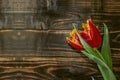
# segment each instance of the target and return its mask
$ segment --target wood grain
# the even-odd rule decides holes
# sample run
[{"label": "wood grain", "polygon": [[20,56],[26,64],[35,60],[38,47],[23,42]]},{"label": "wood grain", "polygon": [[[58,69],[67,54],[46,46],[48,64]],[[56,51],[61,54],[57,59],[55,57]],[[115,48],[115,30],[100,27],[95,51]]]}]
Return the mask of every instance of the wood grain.
[{"label": "wood grain", "polygon": [[[27,10],[29,11],[28,7],[30,7],[30,5],[22,7],[17,7],[18,9],[22,11],[22,13],[15,13],[13,7],[12,5],[8,8],[5,6],[2,6],[4,2],[4,5],[6,4],[5,0],[1,0],[0,2],[1,6],[0,11],[1,9],[0,20],[0,80],[91,80],[91,76],[93,76],[98,80],[103,80],[103,79],[95,63],[82,54],[78,54],[78,52],[68,45],[66,41],[66,37],[69,36],[69,33],[73,28],[71,24],[75,22],[79,29],[82,29],[81,24],[87,20],[85,19],[92,18],[93,22],[97,24],[99,27],[101,34],[103,34],[103,26],[102,24],[103,22],[107,24],[110,32],[110,42],[112,53],[113,65],[113,69],[115,74],[117,78],[117,80],[120,80],[120,46],[120,19],[119,21],[120,15],[120,1],[118,0],[63,0],[49,0],[46,2],[47,0],[35,0],[36,2],[37,8],[32,8],[34,12],[26,13],[25,13]],[[13,0],[18,3],[23,5],[24,2],[25,1],[23,0],[23,3],[19,3],[19,0]],[[9,11],[9,8],[11,12],[6,13],[4,10]],[[27,9],[26,10],[25,12],[23,11],[24,9],[23,8]],[[32,0],[27,0],[30,1],[34,1]]]}]

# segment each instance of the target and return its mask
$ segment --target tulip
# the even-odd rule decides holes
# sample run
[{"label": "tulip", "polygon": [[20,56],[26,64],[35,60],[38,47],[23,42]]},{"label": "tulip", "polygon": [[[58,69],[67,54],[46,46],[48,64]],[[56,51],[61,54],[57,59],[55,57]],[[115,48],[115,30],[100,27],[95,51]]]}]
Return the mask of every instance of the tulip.
[{"label": "tulip", "polygon": [[[83,31],[79,31],[80,36],[93,48],[96,49],[100,47],[102,43],[102,38],[99,31],[97,26],[94,24],[93,23],[90,18],[89,20],[88,18],[87,23],[83,23],[82,26],[84,30]],[[68,38],[66,38],[68,43],[74,48],[80,51],[83,50],[84,50],[84,48],[81,43],[80,39],[79,39],[75,29],[73,29],[70,33],[71,39],[67,37]]]}]

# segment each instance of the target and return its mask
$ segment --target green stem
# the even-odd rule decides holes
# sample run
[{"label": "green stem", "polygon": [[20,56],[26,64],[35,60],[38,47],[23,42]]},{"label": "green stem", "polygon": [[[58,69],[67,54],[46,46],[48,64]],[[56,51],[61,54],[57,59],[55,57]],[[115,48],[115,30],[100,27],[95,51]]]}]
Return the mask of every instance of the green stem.
[{"label": "green stem", "polygon": [[105,60],[101,54],[97,49],[95,49],[96,53],[97,53],[99,58],[105,62]]}]

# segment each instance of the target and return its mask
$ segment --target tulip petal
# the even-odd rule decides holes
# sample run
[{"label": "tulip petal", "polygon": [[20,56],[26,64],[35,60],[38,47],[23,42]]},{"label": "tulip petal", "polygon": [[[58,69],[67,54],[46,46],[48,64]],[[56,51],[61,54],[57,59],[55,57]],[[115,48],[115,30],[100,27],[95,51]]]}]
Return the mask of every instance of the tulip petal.
[{"label": "tulip petal", "polygon": [[67,37],[68,38],[66,38],[68,43],[74,48],[78,50],[84,50],[83,46],[71,40]]},{"label": "tulip petal", "polygon": [[93,42],[89,35],[84,32],[81,32],[80,34],[85,41],[90,45],[91,45],[92,48],[93,46],[92,47],[93,43]]},{"label": "tulip petal", "polygon": [[102,39],[99,31],[95,25],[93,24],[91,20],[88,20],[88,23],[90,27],[90,35],[93,42],[93,47],[99,48],[100,47],[102,43]]}]

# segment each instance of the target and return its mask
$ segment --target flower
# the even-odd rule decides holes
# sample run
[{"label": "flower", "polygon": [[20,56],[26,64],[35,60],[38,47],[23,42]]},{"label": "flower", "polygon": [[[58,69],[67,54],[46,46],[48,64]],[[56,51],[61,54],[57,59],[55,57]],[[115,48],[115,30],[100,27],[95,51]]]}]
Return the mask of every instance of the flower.
[{"label": "flower", "polygon": [[[99,48],[101,46],[102,42],[102,38],[99,31],[97,26],[96,25],[92,23],[91,19],[88,19],[86,24],[84,23],[83,22],[82,26],[84,30],[85,31],[79,31],[80,34],[83,39],[93,48]],[[79,38],[77,34],[75,29],[73,29],[70,33],[70,35],[72,39],[68,38],[69,37],[66,38],[68,43],[74,48],[78,50],[84,50],[84,47],[83,47]]]},{"label": "flower", "polygon": [[[106,24],[104,24],[104,30],[103,45],[101,46],[102,42],[102,39],[100,34],[98,30],[98,27],[94,24],[92,23],[91,19],[88,19],[86,25],[84,22],[83,25],[84,31],[78,31],[75,27],[70,33],[71,39],[67,37],[68,38],[66,38],[69,44],[74,48],[80,51],[82,52],[79,53],[82,53],[90,59],[94,61],[97,64],[98,68],[100,71],[102,75],[104,80],[116,80],[116,78],[113,72],[112,67],[112,60],[110,48],[109,41],[109,36],[108,29]],[[99,48],[100,46],[101,48],[101,52],[98,52],[100,51],[96,49]],[[85,50],[87,51],[82,51],[80,50]],[[94,80],[94,78],[91,79]]]}]

